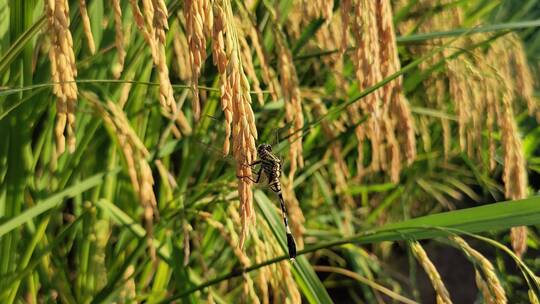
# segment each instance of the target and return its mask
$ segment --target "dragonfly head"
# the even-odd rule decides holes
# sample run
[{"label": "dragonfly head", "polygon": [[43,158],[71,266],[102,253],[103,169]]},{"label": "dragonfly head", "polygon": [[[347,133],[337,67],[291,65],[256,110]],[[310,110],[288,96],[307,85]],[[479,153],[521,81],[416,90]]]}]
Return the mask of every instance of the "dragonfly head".
[{"label": "dragonfly head", "polygon": [[257,149],[257,152],[259,156],[260,157],[269,153],[273,150],[272,149],[271,145],[264,143],[262,144],[260,144]]}]

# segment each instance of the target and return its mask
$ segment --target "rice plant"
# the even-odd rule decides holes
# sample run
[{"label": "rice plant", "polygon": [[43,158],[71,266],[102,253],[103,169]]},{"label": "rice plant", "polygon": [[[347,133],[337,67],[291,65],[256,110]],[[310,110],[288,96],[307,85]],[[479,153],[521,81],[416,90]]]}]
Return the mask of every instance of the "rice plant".
[{"label": "rice plant", "polygon": [[[540,199],[536,196],[540,166],[540,111],[536,81],[540,70],[540,1],[376,0],[307,1],[151,0],[0,0],[0,303],[201,303],[527,303],[537,303],[540,292],[537,225],[540,221]],[[261,162],[271,180],[253,184],[261,163],[256,148],[263,143],[272,147],[272,165]],[[296,259],[289,259],[292,234],[297,244]],[[272,191],[286,203],[282,208]],[[289,211],[284,229],[284,207]]]}]

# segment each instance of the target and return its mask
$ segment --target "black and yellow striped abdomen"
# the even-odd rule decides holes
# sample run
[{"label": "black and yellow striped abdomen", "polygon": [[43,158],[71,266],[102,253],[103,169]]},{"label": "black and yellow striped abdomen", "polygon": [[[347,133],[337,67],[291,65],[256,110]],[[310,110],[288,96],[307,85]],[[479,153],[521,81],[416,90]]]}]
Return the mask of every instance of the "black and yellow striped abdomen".
[{"label": "black and yellow striped abdomen", "polygon": [[255,162],[261,164],[261,170],[255,182],[258,182],[260,177],[261,171],[265,174],[268,180],[268,185],[271,190],[276,193],[279,199],[286,232],[288,250],[290,259],[294,260],[296,256],[296,243],[289,227],[285,202],[281,190],[281,185],[280,181],[281,173],[281,163],[280,159],[271,153],[271,146],[266,144],[259,145],[258,152],[259,160]]}]

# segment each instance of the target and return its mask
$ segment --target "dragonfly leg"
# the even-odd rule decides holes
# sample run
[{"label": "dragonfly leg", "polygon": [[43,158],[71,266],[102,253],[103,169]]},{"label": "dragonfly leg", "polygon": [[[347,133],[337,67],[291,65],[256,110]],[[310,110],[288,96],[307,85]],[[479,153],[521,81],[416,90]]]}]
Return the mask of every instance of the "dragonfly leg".
[{"label": "dragonfly leg", "polygon": [[248,167],[252,167],[256,165],[261,163],[263,161],[261,160],[257,160],[255,161],[250,164],[244,164],[242,165]]},{"label": "dragonfly leg", "polygon": [[262,166],[257,173],[254,175],[258,176],[254,180],[252,176],[236,176],[239,178],[247,178],[253,182],[256,183],[258,183],[262,174]]}]

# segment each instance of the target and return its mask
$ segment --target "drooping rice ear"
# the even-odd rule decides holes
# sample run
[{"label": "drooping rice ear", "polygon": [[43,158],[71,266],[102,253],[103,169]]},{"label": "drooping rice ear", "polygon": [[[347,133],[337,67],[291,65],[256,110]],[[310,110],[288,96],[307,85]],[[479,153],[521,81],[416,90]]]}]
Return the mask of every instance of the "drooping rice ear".
[{"label": "drooping rice ear", "polygon": [[471,247],[464,239],[458,236],[454,236],[449,239],[454,242],[472,261],[477,268],[475,277],[477,285],[483,295],[485,300],[489,303],[495,303],[499,304],[507,303],[507,300],[504,289],[501,284],[495,271],[493,264],[479,252]]},{"label": "drooping rice ear", "polygon": [[452,302],[450,298],[449,293],[441,278],[439,273],[436,268],[427,255],[423,248],[417,241],[411,243],[411,248],[414,255],[428,276],[436,293],[437,303],[446,304],[451,304]]},{"label": "drooping rice ear", "polygon": [[71,33],[69,29],[70,22],[69,17],[69,9],[68,2],[64,0],[51,1],[45,0],[44,10],[47,17],[48,25],[47,31],[51,41],[51,46],[49,50],[49,58],[51,62],[51,77],[54,83],[53,90],[53,94],[57,96],[55,136],[56,140],[56,153],[61,154],[65,151],[66,141],[70,152],[75,151],[75,113],[78,91],[75,79],[77,72],[73,50],[73,43]]},{"label": "drooping rice ear", "polygon": [[83,27],[83,31],[87,40],[88,46],[89,49],[91,54],[95,54],[95,45],[93,37],[91,30],[90,20],[89,19],[86,4],[86,0],[79,0],[79,6]]},{"label": "drooping rice ear", "polygon": [[[212,47],[214,64],[216,64],[220,77],[221,103],[225,118],[225,128],[224,153],[228,154],[231,146],[230,142],[232,138],[232,152],[237,164],[236,170],[237,176],[251,176],[251,169],[245,165],[254,161],[256,157],[255,141],[257,137],[257,131],[251,103],[250,86],[245,73],[240,52],[241,48],[238,38],[235,19],[232,12],[230,0],[221,0],[213,3],[213,43]],[[238,192],[241,204],[242,232],[239,239],[239,247],[242,248],[249,232],[249,227],[254,223],[253,196],[250,179],[238,178]]]}]

